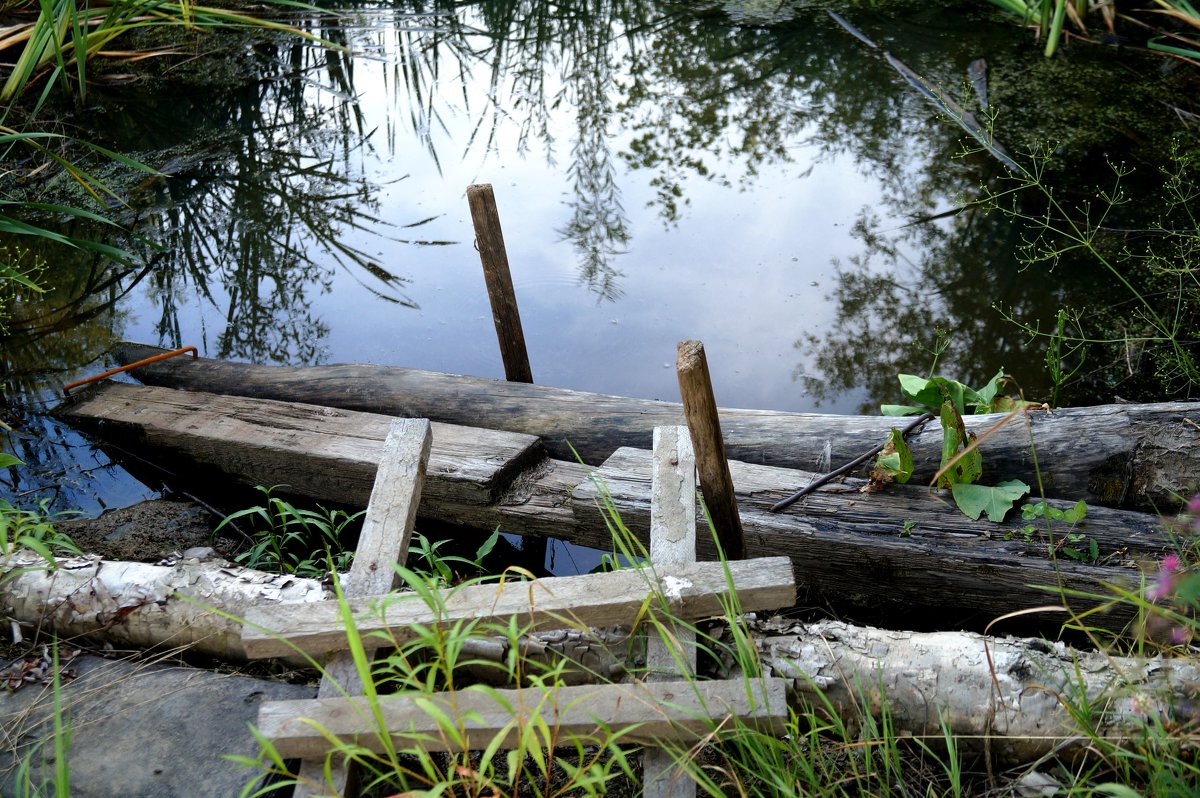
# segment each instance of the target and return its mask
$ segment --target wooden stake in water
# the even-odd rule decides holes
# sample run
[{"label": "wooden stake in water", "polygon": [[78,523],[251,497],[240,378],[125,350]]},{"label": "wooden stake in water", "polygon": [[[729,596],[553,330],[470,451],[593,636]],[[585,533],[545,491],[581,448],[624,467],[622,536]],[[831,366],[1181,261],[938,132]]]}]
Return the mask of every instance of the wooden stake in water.
[{"label": "wooden stake in water", "polygon": [[476,237],[476,246],[480,255],[507,381],[530,383],[533,381],[505,246],[492,186],[488,183],[468,186],[466,193]]},{"label": "wooden stake in water", "polygon": [[717,408],[713,392],[703,345],[700,341],[684,341],[679,343],[676,368],[684,411],[695,453],[702,492],[720,544],[727,558],[731,560],[746,558],[744,537],[721,432]]}]

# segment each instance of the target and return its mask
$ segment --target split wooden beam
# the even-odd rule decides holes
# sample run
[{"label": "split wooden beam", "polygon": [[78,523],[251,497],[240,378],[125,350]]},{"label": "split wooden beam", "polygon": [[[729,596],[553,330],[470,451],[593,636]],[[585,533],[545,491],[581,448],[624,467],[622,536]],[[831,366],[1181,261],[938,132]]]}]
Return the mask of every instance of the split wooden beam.
[{"label": "split wooden beam", "polygon": [[[343,595],[347,597],[371,596],[387,592],[396,587],[397,577],[394,565],[406,562],[426,467],[430,456],[432,436],[428,420],[397,419],[391,423],[350,571],[343,587]],[[323,753],[318,757],[303,759],[294,796],[301,798],[327,793],[317,785],[324,785],[340,795],[350,795],[356,792],[352,764],[345,762],[333,762],[327,779]],[[325,664],[317,695],[319,699],[359,695],[364,688],[351,652],[341,651]]]},{"label": "split wooden beam", "polygon": [[[696,462],[687,427],[679,426],[655,427],[653,439],[650,557],[652,566],[657,573],[668,575],[696,561]],[[692,678],[696,670],[695,631],[667,621],[660,630],[652,627],[646,653],[647,681],[659,682],[682,676]],[[679,769],[677,760],[670,751],[657,747],[647,747],[643,753],[643,794],[645,798],[692,798],[696,793],[696,783]]]},{"label": "split wooden beam", "polygon": [[[414,625],[452,625],[457,622],[506,623],[513,619],[529,631],[611,625],[621,619],[633,619],[649,602],[661,597],[669,614],[684,621],[723,614],[722,597],[728,593],[725,565],[712,562],[679,567],[669,574],[656,576],[647,570],[633,569],[598,575],[551,577],[531,581],[461,586],[441,591],[440,606],[431,609],[415,592],[346,599],[364,646],[377,647],[412,638]],[[298,648],[318,656],[346,648],[339,602],[325,601],[299,605],[253,608],[249,611],[242,643],[249,658],[284,656]],[[795,599],[795,583],[790,560],[784,556],[728,563],[733,589],[746,612],[791,606]],[[385,632],[388,640],[372,633]]]}]

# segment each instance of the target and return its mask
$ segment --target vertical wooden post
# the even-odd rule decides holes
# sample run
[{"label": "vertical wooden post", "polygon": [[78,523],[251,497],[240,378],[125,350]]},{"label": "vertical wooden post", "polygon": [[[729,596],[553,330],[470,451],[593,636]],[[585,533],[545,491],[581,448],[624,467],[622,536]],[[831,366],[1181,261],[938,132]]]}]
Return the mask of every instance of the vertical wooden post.
[{"label": "vertical wooden post", "polygon": [[746,555],[743,531],[736,503],[732,481],[721,433],[719,419],[703,345],[700,341],[684,341],[679,343],[676,368],[684,411],[696,457],[702,492],[721,547],[728,559],[745,559]]},{"label": "vertical wooden post", "polygon": [[532,376],[497,208],[491,184],[477,184],[468,186],[466,193],[475,232],[476,245],[480,255],[507,381],[533,383]]},{"label": "vertical wooden post", "polygon": [[[670,575],[676,567],[696,561],[696,462],[687,427],[655,427],[653,435],[650,560],[659,577]],[[668,627],[662,637],[651,637],[647,645],[647,681],[676,681],[683,675],[692,679],[696,666],[695,636],[693,630]],[[644,798],[695,798],[696,782],[681,772],[670,753],[660,748],[646,748],[643,755]]]},{"label": "vertical wooden post", "polygon": [[[348,598],[381,595],[393,589],[398,578],[392,564],[405,564],[431,446],[431,427],[428,419],[396,419],[391,424],[375,480],[355,555],[343,594]],[[318,688],[317,698],[333,698],[343,695],[355,696],[362,693],[362,684],[351,653],[347,651],[337,655],[325,664],[323,677]],[[327,794],[323,760],[303,760],[294,796],[298,798]],[[332,786],[339,795],[348,796],[356,793],[353,769],[345,763],[333,762],[331,772]]]}]

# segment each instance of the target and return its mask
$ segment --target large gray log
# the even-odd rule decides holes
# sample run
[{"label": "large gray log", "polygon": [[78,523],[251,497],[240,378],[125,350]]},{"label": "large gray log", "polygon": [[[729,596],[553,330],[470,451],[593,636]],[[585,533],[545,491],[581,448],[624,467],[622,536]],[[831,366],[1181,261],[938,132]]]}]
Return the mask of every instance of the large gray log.
[{"label": "large gray log", "polygon": [[[139,368],[132,373],[146,384],[292,401],[524,433],[541,437],[550,455],[572,461],[572,446],[587,463],[598,464],[621,446],[650,449],[653,426],[684,424],[682,406],[678,404],[402,368],[359,365],[303,367],[260,366],[207,359],[178,358]],[[1159,403],[1143,405],[1115,405],[1032,412],[1030,419],[1047,494],[1107,506],[1166,511],[1200,489],[1200,427],[1200,403]],[[883,442],[895,419],[733,409],[721,409],[721,424],[729,459],[752,463],[813,469],[828,444],[836,466]],[[1005,426],[982,446],[986,477],[1019,478],[1034,485],[1035,476],[1028,428],[1019,419]],[[912,438],[918,481],[929,481],[941,457],[941,434],[936,422]],[[129,363],[166,350],[126,343],[114,352],[120,363]],[[980,432],[1002,419],[994,415],[967,418],[968,428]]]},{"label": "large gray log", "polygon": [[[785,555],[791,558],[799,584],[811,600],[866,606],[886,611],[911,611],[912,607],[958,607],[993,616],[1054,601],[1058,595],[1037,585],[1105,594],[1111,582],[1137,583],[1139,562],[1148,563],[1174,544],[1155,515],[1092,507],[1085,522],[1073,530],[1097,542],[1106,566],[1082,564],[1061,556],[1051,563],[1044,539],[1024,542],[1019,512],[1002,524],[969,521],[946,497],[916,486],[891,486],[882,493],[863,495],[849,486],[828,486],[781,514],[765,509],[811,477],[810,473],[734,462],[731,466],[750,556]],[[64,410],[65,418],[127,443],[131,438],[183,457],[201,456],[248,484],[288,483],[316,499],[365,504],[388,424],[387,417],[319,407],[109,383],[96,388]],[[494,450],[499,461],[465,451],[443,449],[440,441],[484,441],[485,433],[435,427],[433,453],[419,515],[488,531],[498,527],[517,534],[549,535],[602,549],[611,547],[611,529],[596,503],[601,495],[582,467],[556,459],[530,460],[523,447],[503,445]],[[597,471],[624,523],[646,541],[649,533],[650,461],[646,451],[622,449]],[[1131,618],[1127,608],[1090,619],[1104,626],[1120,628]],[[477,472],[490,488],[464,490],[465,475]],[[527,466],[514,470],[504,452]],[[286,435],[271,425],[280,418]],[[712,556],[711,542],[701,552]],[[1090,604],[1074,600],[1077,610]],[[341,439],[351,433],[353,446]]]}]

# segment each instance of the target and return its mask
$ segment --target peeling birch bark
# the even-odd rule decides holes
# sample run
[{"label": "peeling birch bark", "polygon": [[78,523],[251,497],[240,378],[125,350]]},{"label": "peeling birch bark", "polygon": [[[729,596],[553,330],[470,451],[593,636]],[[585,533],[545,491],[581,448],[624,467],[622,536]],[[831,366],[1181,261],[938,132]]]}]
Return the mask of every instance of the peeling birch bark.
[{"label": "peeling birch bark", "polygon": [[[1058,696],[1084,697],[1095,707],[1099,733],[1117,739],[1136,736],[1147,717],[1186,727],[1200,723],[1200,661],[1195,657],[1111,657],[1037,639],[986,638],[993,665],[989,667],[983,635],[958,632],[912,633],[853,626],[835,621],[802,624],[774,619],[749,623],[768,675],[792,679],[791,703],[818,707],[824,695],[847,723],[857,717],[864,700],[876,714],[885,695],[898,733],[941,737],[942,716],[964,749],[987,750],[1002,763],[1030,762],[1048,753],[1077,751],[1088,744]],[[185,560],[172,567],[84,558],[60,558],[58,571],[46,571],[44,561],[30,552],[21,552],[0,562],[0,610],[22,624],[133,646],[179,645],[226,659],[244,660],[240,624],[176,596],[177,592],[240,618],[250,605],[325,600],[331,595],[315,580],[276,576],[215,561]],[[644,667],[644,649],[623,629],[596,629],[591,636],[576,629],[533,633],[516,641],[525,662],[552,665],[565,657],[578,665],[568,673],[569,684],[623,677]],[[510,646],[500,638],[476,638],[466,643],[462,657],[477,662],[467,670],[481,681],[503,687]]]},{"label": "peeling birch bark", "polygon": [[59,557],[57,569],[49,570],[45,561],[32,552],[20,551],[0,561],[0,610],[23,624],[54,631],[61,637],[85,636],[139,648],[178,646],[222,658],[243,660],[242,624],[209,609],[214,608],[240,619],[250,607],[286,602],[313,602],[331,597],[317,580],[270,574],[229,564],[223,560],[184,559],[172,566],[104,560],[94,557]]},{"label": "peeling birch bark", "polygon": [[793,679],[794,697],[819,708],[822,694],[848,723],[865,703],[878,718],[881,695],[886,696],[897,733],[942,738],[942,717],[964,748],[989,751],[1003,762],[1025,763],[1052,752],[1074,752],[1089,744],[1059,696],[1093,707],[1099,735],[1116,739],[1135,737],[1149,717],[1193,727],[1200,719],[1200,662],[1195,657],[1149,658],[1114,657],[1071,649],[1063,643],[1036,639],[986,638],[993,665],[989,666],[983,635],[958,632],[912,633],[853,626],[832,620],[809,624],[786,624],[774,620],[752,625],[760,653],[771,675]]}]

